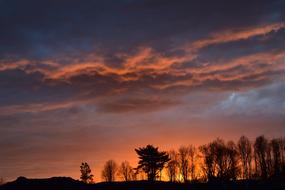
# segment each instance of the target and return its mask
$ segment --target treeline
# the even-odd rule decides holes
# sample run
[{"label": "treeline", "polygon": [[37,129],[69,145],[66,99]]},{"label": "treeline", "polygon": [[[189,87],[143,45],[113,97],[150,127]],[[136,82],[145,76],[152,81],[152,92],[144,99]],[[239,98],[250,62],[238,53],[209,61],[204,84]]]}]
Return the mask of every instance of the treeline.
[{"label": "treeline", "polygon": [[[168,180],[172,182],[203,182],[219,180],[224,181],[232,181],[240,179],[250,180],[253,179],[259,179],[263,180],[275,178],[281,178],[285,176],[285,138],[280,138],[268,139],[263,136],[257,137],[254,141],[250,141],[246,136],[241,136],[237,142],[231,141],[227,142],[219,138],[207,144],[197,147],[192,145],[186,146],[181,146],[178,150],[162,151],[152,145],[135,149],[139,159],[138,166],[134,168],[126,161],[122,162],[119,166],[114,160],[107,161],[104,166],[102,172],[102,179],[107,182],[111,182],[117,180],[131,181],[145,179],[152,181],[157,180]],[[87,163],[82,163],[81,168],[81,181],[88,183],[93,183],[93,176],[90,168]]]}]

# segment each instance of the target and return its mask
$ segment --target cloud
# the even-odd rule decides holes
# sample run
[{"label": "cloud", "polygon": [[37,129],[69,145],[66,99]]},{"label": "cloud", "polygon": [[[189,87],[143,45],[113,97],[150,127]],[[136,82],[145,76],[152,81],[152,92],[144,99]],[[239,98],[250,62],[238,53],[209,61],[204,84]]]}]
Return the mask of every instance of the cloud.
[{"label": "cloud", "polygon": [[222,101],[211,109],[206,113],[210,116],[217,115],[229,116],[248,117],[256,117],[254,116],[263,117],[267,117],[282,116],[285,114],[284,109],[285,111],[285,98],[284,94],[285,90],[284,82],[277,82],[272,84],[255,89],[252,89],[248,91],[242,92],[235,92],[229,93],[228,98]]},{"label": "cloud", "polygon": [[[250,87],[257,87],[268,83],[273,80],[281,80],[285,70],[283,62],[285,58],[284,51],[276,50],[254,53],[247,55],[208,61],[204,61],[200,59],[199,50],[193,54],[187,54],[187,52],[170,54],[167,53],[163,54],[149,47],[139,47],[136,52],[127,54],[118,53],[114,56],[118,59],[111,60],[104,56],[96,53],[86,54],[82,59],[68,59],[67,63],[58,62],[52,59],[37,61],[22,59],[24,60],[6,60],[1,62],[0,67],[0,75],[6,73],[21,73],[23,80],[11,82],[11,78],[3,77],[2,87],[6,86],[11,84],[5,92],[10,93],[13,88],[21,90],[19,94],[24,94],[27,89],[31,89],[31,96],[39,94],[40,98],[35,102],[32,100],[23,99],[24,105],[15,102],[1,110],[8,108],[6,113],[13,113],[13,110],[19,110],[31,112],[59,109],[76,106],[77,102],[92,101],[96,104],[95,99],[101,97],[110,97],[118,95],[128,97],[120,99],[112,98],[114,102],[102,104],[100,109],[103,111],[112,110],[123,110],[128,111],[132,109],[145,110],[143,105],[156,105],[152,103],[141,104],[139,100],[135,101],[138,98],[128,96],[133,91],[140,91],[145,96],[150,97],[163,94],[165,98],[160,101],[156,100],[158,105],[167,104],[173,106],[175,101],[170,100],[168,97],[171,90],[176,90],[181,89],[186,92],[197,89],[224,90],[244,90]],[[210,37],[213,41],[205,39],[196,42],[203,41],[204,46],[226,41],[239,40],[245,36],[251,37],[282,28],[284,24],[277,23],[266,26],[262,32],[260,27],[248,30],[242,29],[230,35],[231,37],[225,32],[226,36],[220,35],[215,38]],[[47,104],[46,109],[41,109],[40,107]],[[116,109],[120,104],[123,109]],[[23,81],[27,81],[24,88]],[[144,106],[150,110],[152,107]],[[59,90],[66,93],[60,94]],[[13,102],[13,97],[10,102]]]},{"label": "cloud", "polygon": [[267,25],[248,27],[250,28],[241,28],[224,31],[217,32],[209,37],[204,39],[198,40],[194,42],[187,45],[186,44],[185,50],[191,53],[191,52],[195,52],[205,47],[217,44],[226,43],[236,41],[245,40],[253,37],[265,35],[279,30],[285,28],[285,22],[278,22],[280,23],[265,24]]},{"label": "cloud", "polygon": [[[179,45],[187,39],[190,41],[195,41],[212,33],[218,31],[231,28],[242,28],[270,23],[281,22],[284,18],[284,2],[281,0],[277,0],[273,2],[265,0],[254,0],[250,2],[244,0],[237,2],[229,2],[224,0],[220,0],[213,2],[209,0],[197,1],[190,1],[182,0],[179,4],[167,0],[167,2],[163,1],[152,2],[148,0],[132,1],[124,0],[119,2],[115,2],[110,0],[102,1],[94,1],[88,0],[83,3],[76,0],[62,0],[60,3],[54,0],[48,2],[40,3],[36,0],[26,0],[25,3],[19,0],[1,1],[0,16],[0,25],[2,30],[0,32],[0,57],[5,58],[11,57],[33,59],[39,59],[65,55],[72,56],[80,56],[80,52],[84,52],[101,51],[110,55],[121,50],[128,52],[132,51],[136,47],[141,45],[154,47],[154,49],[164,50]],[[50,10],[57,10],[55,14],[50,15]]]},{"label": "cloud", "polygon": [[114,113],[135,112],[152,112],[160,110],[169,108],[170,107],[178,106],[180,103],[177,101],[164,99],[159,97],[150,97],[146,99],[144,98],[136,98],[132,97],[130,98],[120,98],[117,100],[112,99],[108,101],[108,100],[102,103],[97,104],[99,113],[100,112]]},{"label": "cloud", "polygon": [[[115,102],[108,102],[99,106],[102,111],[120,110],[117,105],[121,105],[122,109],[128,111],[132,109],[142,110],[151,109],[148,105],[165,105],[171,106],[180,101],[173,101],[182,95],[191,91],[202,89],[227,91],[228,90],[243,90],[264,85],[272,81],[281,79],[284,72],[284,53],[281,48],[277,49],[270,48],[257,52],[253,51],[249,54],[226,56],[221,56],[211,60],[203,59],[204,53],[210,47],[217,46],[234,42],[246,41],[264,36],[270,36],[269,41],[274,40],[277,33],[282,36],[280,31],[284,29],[285,25],[281,18],[283,14],[279,9],[282,5],[263,1],[258,4],[261,11],[256,15],[265,19],[261,22],[256,18],[251,18],[250,15],[257,7],[245,6],[245,13],[239,17],[245,18],[249,22],[240,23],[236,20],[227,22],[233,16],[231,12],[227,13],[228,17],[217,14],[220,19],[216,19],[212,22],[208,22],[208,16],[202,14],[194,8],[201,5],[196,2],[181,2],[185,6],[174,4],[170,1],[166,3],[153,3],[147,0],[142,2],[104,3],[92,3],[88,7],[84,4],[75,11],[77,1],[71,1],[68,8],[63,8],[64,3],[57,4],[49,3],[39,6],[37,2],[30,1],[22,5],[28,10],[30,4],[37,5],[40,9],[31,11],[39,12],[39,19],[29,12],[20,19],[25,25],[20,25],[17,20],[5,18],[4,21],[11,23],[1,32],[9,39],[16,35],[16,41],[18,45],[15,49],[9,49],[10,42],[6,40],[8,53],[0,47],[2,54],[0,61],[0,75],[3,79],[0,84],[0,88],[6,88],[0,93],[8,98],[0,100],[1,107],[11,114],[16,110],[26,112],[43,111],[59,109],[68,109],[86,101],[99,105],[97,98],[108,97]],[[181,14],[164,14],[166,18],[154,17],[155,22],[162,25],[156,26],[142,14],[149,11],[151,15],[159,13],[166,13],[169,8],[173,8]],[[109,7],[108,11],[120,16],[119,23],[126,25],[125,29],[114,23],[114,16],[101,11],[102,7]],[[216,3],[210,2],[203,7],[209,14],[216,15],[212,8],[221,9]],[[62,12],[51,19],[47,16],[48,10],[57,6]],[[209,23],[209,28],[205,29],[205,25],[195,27],[194,16]],[[234,7],[244,7],[244,2],[238,3],[234,6],[224,1],[224,6],[233,11]],[[17,47],[24,47],[30,52],[38,48],[39,52],[34,54],[26,52],[22,54]],[[5,8],[13,10],[19,10],[12,4],[5,2]],[[161,29],[169,27],[168,19],[173,26],[168,33]],[[189,26],[181,28],[183,21],[189,21]],[[139,99],[133,91],[139,92],[140,96],[145,96],[145,99]],[[148,101],[157,96],[162,96],[162,100]],[[159,40],[153,39],[152,35],[161,34]],[[109,31],[119,31],[111,37]],[[62,18],[68,18],[69,22],[62,23]],[[136,31],[134,39],[129,31]],[[178,28],[174,29],[175,22],[179,22]],[[42,22],[43,19],[43,27],[38,28],[38,24]],[[16,32],[10,34],[4,31],[12,30]],[[73,30],[74,26],[83,30]],[[125,14],[121,13],[121,8],[125,10]],[[130,14],[134,16],[124,20]],[[103,16],[106,22],[99,20]],[[70,39],[79,39],[71,43]],[[177,97],[171,95],[177,91]],[[272,19],[272,14],[278,15]],[[78,22],[85,17],[84,22]],[[53,29],[57,27],[57,34]],[[137,35],[144,36],[141,39]],[[189,11],[186,7],[194,10]],[[140,30],[143,25],[144,31]],[[91,7],[95,9],[90,12]]]}]

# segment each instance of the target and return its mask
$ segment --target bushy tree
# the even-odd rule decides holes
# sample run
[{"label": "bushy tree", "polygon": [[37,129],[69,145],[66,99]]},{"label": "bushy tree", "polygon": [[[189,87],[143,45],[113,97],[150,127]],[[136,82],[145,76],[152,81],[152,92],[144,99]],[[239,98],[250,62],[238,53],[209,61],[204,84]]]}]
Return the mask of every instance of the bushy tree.
[{"label": "bushy tree", "polygon": [[93,177],[94,177],[91,172],[90,166],[85,162],[83,162],[80,167],[81,176],[80,179],[85,183],[93,183]]},{"label": "bushy tree", "polygon": [[170,161],[169,155],[165,152],[163,151],[159,151],[158,148],[151,145],[146,145],[148,146],[136,149],[135,150],[138,155],[139,159],[138,168],[136,169],[142,169],[147,175],[149,181],[155,181],[157,178],[159,174],[159,173],[164,167],[167,162]]}]

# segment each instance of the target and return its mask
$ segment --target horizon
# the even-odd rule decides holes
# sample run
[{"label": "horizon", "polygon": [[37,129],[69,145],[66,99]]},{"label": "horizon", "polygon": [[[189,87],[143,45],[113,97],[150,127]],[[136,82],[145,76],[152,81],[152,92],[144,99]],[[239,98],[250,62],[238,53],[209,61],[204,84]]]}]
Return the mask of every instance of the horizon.
[{"label": "horizon", "polygon": [[113,158],[118,164],[127,159],[134,168],[138,160],[134,149],[149,144],[155,145],[161,150],[177,149],[182,145],[203,145],[217,138],[237,141],[243,134],[253,141],[258,136],[264,134],[268,139],[285,136],[285,0],[271,0],[236,1],[218,0],[214,2],[210,0],[155,0],[101,0],[81,2],[77,0],[48,1],[26,0],[0,0],[0,178],[10,181],[20,176],[31,178],[42,178],[56,176],[69,176],[75,179],[80,179],[80,162],[87,162],[91,167],[96,182],[101,181],[101,171],[106,161]]},{"label": "horizon", "polygon": [[[232,139],[227,140],[217,137],[206,143],[198,145],[188,144],[182,144],[176,148],[171,147],[171,149],[165,150],[152,144],[147,144],[158,148],[159,151],[166,152],[170,157],[171,151],[175,151],[178,157],[180,153],[179,150],[181,148],[194,148],[195,152],[195,162],[193,163],[195,166],[195,174],[197,182],[204,182],[202,177],[205,177],[203,173],[203,154],[200,149],[202,146],[206,146],[219,140],[225,143],[226,147],[229,142],[234,142],[237,147],[239,142]],[[125,161],[129,163],[133,170],[136,171],[138,164],[139,157],[136,153],[134,160],[123,159],[119,162],[115,159],[104,160],[104,164],[111,160],[115,162],[116,166],[116,170],[115,175],[114,182],[125,182],[123,174],[119,172],[121,165]],[[36,179],[45,179],[61,177],[71,178],[75,180],[82,181],[80,178],[81,173],[78,170],[78,178],[77,174],[73,175],[44,176],[35,177],[31,176],[18,176],[14,179],[7,180],[2,177],[1,179],[4,183],[16,181],[17,179],[22,177],[33,180]],[[257,137],[265,137],[269,144],[267,145],[271,146],[272,140],[280,140],[284,149],[285,143],[285,137],[283,136],[275,137],[271,138],[267,138],[267,136],[261,135],[257,136],[253,139],[250,139],[246,136],[242,135],[238,140],[242,137],[248,138],[250,142],[252,149],[254,149],[255,144]],[[88,162],[82,161],[82,163],[87,163],[90,167],[91,171],[89,173],[93,175],[93,179],[91,184],[95,183],[106,182],[103,178],[101,173],[104,167],[101,168],[99,176],[95,176],[94,169]],[[162,171],[161,175],[157,181],[171,182],[167,173],[167,166],[165,166]],[[139,172],[136,176],[136,178],[130,181],[147,181],[146,174]],[[177,181],[173,181],[182,183],[184,181],[178,171]],[[257,167],[255,161],[252,160],[251,163],[252,170]],[[281,157],[282,161],[284,159],[283,156],[285,149],[282,150]],[[241,173],[237,175],[239,175],[239,179],[245,180],[247,178],[242,178]],[[146,146],[136,147],[133,151],[134,153],[137,148],[147,147]],[[242,163],[238,163],[238,167],[242,167]],[[253,155],[254,153],[255,149],[251,151]],[[258,179],[260,178],[255,178]]]}]

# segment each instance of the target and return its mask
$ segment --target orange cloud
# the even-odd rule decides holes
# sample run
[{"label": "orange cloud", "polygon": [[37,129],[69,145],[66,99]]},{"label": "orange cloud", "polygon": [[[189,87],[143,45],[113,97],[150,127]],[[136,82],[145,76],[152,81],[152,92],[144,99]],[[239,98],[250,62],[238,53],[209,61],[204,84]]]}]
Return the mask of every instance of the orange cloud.
[{"label": "orange cloud", "polygon": [[265,35],[275,31],[277,31],[283,28],[285,28],[285,22],[278,22],[280,23],[275,23],[271,24],[246,28],[229,30],[225,31],[221,31],[220,33],[213,34],[213,35],[207,38],[195,41],[195,42],[188,44],[184,47],[186,51],[191,52],[195,52],[202,48],[212,45],[236,41],[243,40],[256,36]]},{"label": "orange cloud", "polygon": [[237,66],[244,65],[248,62],[252,62],[257,56],[261,60],[268,63],[274,62],[274,59],[278,59],[278,54],[274,55],[264,53],[256,55],[253,55],[233,61],[229,64],[220,64],[212,65],[206,64],[194,69],[193,68],[183,69],[173,69],[173,65],[179,65],[193,60],[198,56],[197,51],[202,48],[211,45],[247,39],[251,37],[262,35],[285,28],[285,22],[280,22],[261,26],[224,31],[218,34],[215,34],[207,38],[196,41],[183,47],[186,53],[185,55],[179,56],[165,56],[153,50],[149,47],[139,49],[137,53],[133,55],[124,55],[123,60],[119,67],[114,68],[109,66],[105,63],[103,58],[95,61],[90,61],[68,65],[50,73],[49,78],[65,78],[85,72],[90,72],[95,71],[100,74],[105,75],[116,75],[120,77],[122,81],[133,81],[137,80],[147,73],[152,74],[172,73],[174,75],[197,74],[202,73],[226,70],[233,68]]},{"label": "orange cloud", "polygon": [[[217,80],[223,82],[236,81],[240,81],[250,77],[254,78],[251,80],[257,80],[270,79],[270,76],[267,75],[268,73],[278,71],[285,71],[285,66],[283,62],[285,59],[285,51],[276,53],[272,52],[266,53],[259,53],[241,57],[234,59],[221,62],[215,62],[210,64],[202,65],[201,67],[191,68],[187,68],[180,72],[176,70],[177,71],[173,73],[178,73],[178,75],[192,74],[190,79],[181,80],[166,84],[158,85],[152,85],[156,88],[163,89],[179,86],[185,86],[192,87],[201,85],[204,81],[213,80]],[[262,67],[258,66],[262,63]],[[244,69],[238,69],[242,67]]]},{"label": "orange cloud", "polygon": [[[40,63],[50,67],[37,67],[33,61],[26,60],[22,60],[10,63],[0,63],[0,71],[19,68],[24,70],[28,73],[38,71],[45,75],[45,79],[62,80],[67,81],[74,76],[84,74],[86,75],[94,73],[107,77],[112,76],[120,83],[133,81],[137,81],[147,76],[156,77],[164,74],[177,79],[154,84],[151,87],[162,89],[178,86],[188,86],[192,87],[201,85],[206,81],[210,80],[229,81],[242,80],[245,78],[256,76],[256,79],[266,78],[267,76],[261,77],[262,73],[266,73],[273,70],[272,65],[276,68],[284,67],[281,64],[285,57],[285,52],[277,52],[261,53],[249,55],[230,60],[219,61],[215,62],[201,63],[195,67],[185,67],[184,64],[194,60],[198,55],[199,49],[211,45],[246,39],[255,36],[263,35],[285,28],[285,22],[235,30],[229,30],[216,34],[204,39],[198,40],[183,47],[185,51],[183,55],[175,55],[169,56],[155,51],[149,47],[140,48],[137,53],[130,55],[119,55],[121,60],[116,67],[110,65],[105,58],[95,53],[84,55],[84,60],[72,60],[72,63],[65,65],[60,64],[50,60],[43,61]],[[243,71],[240,70],[239,67],[243,67]],[[262,63],[264,67],[259,67]],[[33,67],[27,67],[33,64]]]},{"label": "orange cloud", "polygon": [[[168,72],[172,65],[177,64],[181,64],[190,59],[194,59],[193,57],[189,58],[189,56],[184,56],[170,57],[164,56],[158,53],[153,51],[152,49],[147,47],[148,48],[141,48],[137,54],[129,56],[125,56],[125,57],[119,67],[112,67],[107,64],[104,59],[99,57],[95,60],[88,60],[83,62],[77,63],[73,63],[62,67],[58,67],[58,69],[49,72],[46,78],[59,79],[67,79],[72,76],[78,75],[83,73],[87,73],[96,72],[102,75],[116,75],[120,77],[122,81],[126,81],[137,80],[140,78],[140,73],[149,72],[147,73],[156,72],[154,73]],[[130,75],[134,73],[136,75]]]}]

